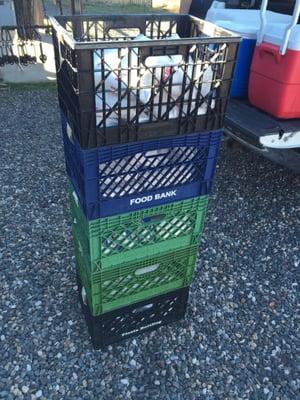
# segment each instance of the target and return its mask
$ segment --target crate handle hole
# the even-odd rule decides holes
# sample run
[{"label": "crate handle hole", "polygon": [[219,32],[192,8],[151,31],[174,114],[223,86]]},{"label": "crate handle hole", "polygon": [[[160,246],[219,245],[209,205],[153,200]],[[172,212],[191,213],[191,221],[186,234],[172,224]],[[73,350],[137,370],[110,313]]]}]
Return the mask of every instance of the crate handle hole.
[{"label": "crate handle hole", "polygon": [[142,313],[142,312],[150,310],[153,306],[153,303],[151,303],[140,307],[133,310],[132,313]]},{"label": "crate handle hole", "polygon": [[67,132],[67,135],[69,140],[73,143],[74,143],[73,139],[73,135],[72,130],[69,124],[67,122],[67,130],[66,128]]},{"label": "crate handle hole", "polygon": [[157,223],[161,221],[165,218],[166,215],[164,214],[161,214],[157,215],[149,216],[142,218],[142,222],[145,224],[153,223]]},{"label": "crate handle hole", "polygon": [[161,157],[161,156],[169,154],[170,150],[171,149],[166,148],[164,149],[152,150],[148,151],[145,153],[145,157],[148,158]]},{"label": "crate handle hole", "polygon": [[87,296],[86,291],[84,287],[83,286],[81,292],[82,300],[84,305],[87,305]]},{"label": "crate handle hole", "polygon": [[152,272],[158,269],[160,264],[154,264],[149,266],[141,268],[140,268],[135,271],[135,275],[139,276],[142,275],[146,274],[147,273]]},{"label": "crate handle hole", "polygon": [[141,29],[136,27],[123,27],[114,28],[112,27],[106,31],[110,39],[117,38],[123,38],[121,39],[128,38],[135,38],[139,35],[141,34]]},{"label": "crate handle hole", "polygon": [[77,206],[78,208],[79,206],[79,200],[77,194],[75,192],[74,190],[72,194],[74,199]]},{"label": "crate handle hole", "polygon": [[181,55],[175,54],[173,55],[149,56],[145,59],[144,64],[145,64],[147,68],[159,68],[176,67],[180,65],[183,61],[183,56]]}]

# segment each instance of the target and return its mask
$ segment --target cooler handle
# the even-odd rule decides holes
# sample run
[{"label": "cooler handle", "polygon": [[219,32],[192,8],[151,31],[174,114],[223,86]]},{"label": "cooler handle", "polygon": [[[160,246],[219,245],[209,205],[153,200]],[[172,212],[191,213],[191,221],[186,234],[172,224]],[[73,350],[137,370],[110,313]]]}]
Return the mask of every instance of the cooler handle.
[{"label": "cooler handle", "polygon": [[257,45],[260,45],[263,41],[263,40],[265,33],[265,29],[267,21],[267,17],[266,13],[268,4],[268,0],[262,0],[260,11],[260,17],[261,23],[260,28],[257,35]]},{"label": "cooler handle", "polygon": [[263,53],[267,53],[273,55],[275,59],[276,63],[279,63],[281,58],[281,54],[279,54],[278,49],[276,46],[266,43],[262,43],[259,47],[259,53],[262,57]]},{"label": "cooler handle", "polygon": [[300,12],[300,0],[296,0],[295,6],[294,8],[293,17],[291,23],[287,26],[284,37],[283,41],[280,48],[280,54],[283,55],[286,53],[287,48],[288,44],[292,29],[296,26],[299,18]]},{"label": "cooler handle", "polygon": [[[292,20],[285,30],[284,38],[279,51],[280,55],[284,55],[286,52],[288,44],[292,29],[296,26],[299,18],[300,12],[300,0],[296,0]],[[260,29],[257,35],[257,45],[260,45],[263,41],[265,33],[265,30],[267,22],[267,17],[266,13],[268,4],[268,0],[262,0],[261,8],[260,10],[260,14],[261,24]]]}]

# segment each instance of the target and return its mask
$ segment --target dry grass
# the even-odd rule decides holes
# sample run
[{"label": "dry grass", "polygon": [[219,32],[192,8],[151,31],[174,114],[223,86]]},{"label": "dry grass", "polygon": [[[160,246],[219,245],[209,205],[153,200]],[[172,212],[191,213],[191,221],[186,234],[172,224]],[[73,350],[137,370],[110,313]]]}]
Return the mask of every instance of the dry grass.
[{"label": "dry grass", "polygon": [[[146,3],[145,5],[141,4],[126,4],[111,2],[107,0],[83,0],[83,12],[89,14],[93,14],[102,13],[107,14],[120,13],[124,14],[125,13],[160,13],[167,11],[163,8],[155,8],[149,7]],[[70,14],[70,0],[63,0],[62,2],[65,13]],[[46,3],[53,4],[53,0],[47,0]]]}]

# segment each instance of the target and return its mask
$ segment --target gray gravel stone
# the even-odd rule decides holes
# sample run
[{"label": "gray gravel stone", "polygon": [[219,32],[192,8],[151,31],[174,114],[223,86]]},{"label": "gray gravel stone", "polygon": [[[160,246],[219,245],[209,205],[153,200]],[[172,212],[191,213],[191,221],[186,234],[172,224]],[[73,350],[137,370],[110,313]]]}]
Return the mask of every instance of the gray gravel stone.
[{"label": "gray gravel stone", "polygon": [[85,399],[108,400],[141,399],[192,400],[259,399],[294,400],[299,397],[300,384],[296,353],[299,306],[299,195],[299,177],[243,149],[229,149],[223,144],[199,255],[199,263],[191,290],[187,315],[184,321],[109,347],[104,351],[93,351],[77,299],[73,249],[66,189],[67,180],[65,170],[56,93],[51,91],[0,91],[1,170],[0,175],[0,246],[1,280],[0,303],[0,398],[5,400],[26,399]]}]

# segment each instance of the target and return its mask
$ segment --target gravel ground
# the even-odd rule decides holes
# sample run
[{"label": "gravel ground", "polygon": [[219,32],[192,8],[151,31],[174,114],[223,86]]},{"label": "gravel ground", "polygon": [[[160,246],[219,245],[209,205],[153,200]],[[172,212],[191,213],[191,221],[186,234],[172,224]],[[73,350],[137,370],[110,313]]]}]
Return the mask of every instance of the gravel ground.
[{"label": "gravel ground", "polygon": [[216,182],[210,203],[202,244],[198,272],[192,287],[187,317],[185,321],[110,347],[105,351],[93,352],[77,299],[70,219],[66,197],[66,182],[59,117],[55,91],[16,91],[0,93],[0,131],[2,135],[1,158],[1,202],[0,212],[1,240],[0,385],[0,399],[134,399],[192,400],[205,399],[300,399],[299,365],[296,364],[297,326],[299,307],[297,272],[299,265],[299,177],[251,153],[239,148],[231,150],[223,146],[219,163]]}]

